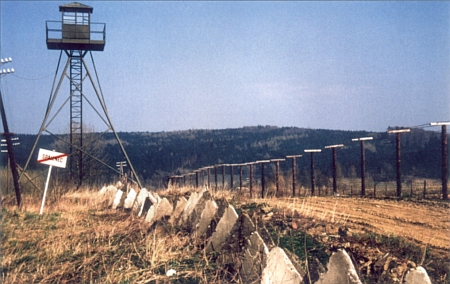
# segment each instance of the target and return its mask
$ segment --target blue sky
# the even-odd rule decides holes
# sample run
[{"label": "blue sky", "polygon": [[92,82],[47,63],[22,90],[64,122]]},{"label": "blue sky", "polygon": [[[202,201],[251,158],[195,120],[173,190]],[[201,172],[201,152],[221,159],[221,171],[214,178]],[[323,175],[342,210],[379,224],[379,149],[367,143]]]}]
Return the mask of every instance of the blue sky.
[{"label": "blue sky", "polygon": [[[291,126],[328,129],[383,131],[389,126],[414,126],[436,121],[450,121],[450,2],[338,1],[334,2],[304,1],[221,2],[79,1],[94,8],[91,21],[106,23],[106,44],[104,52],[92,52],[111,120],[117,131],[167,131],[191,129],[218,129],[257,125]],[[9,1],[1,0],[1,58],[12,57],[14,61],[2,67],[15,68],[15,73],[1,77],[1,89],[6,106],[10,130],[19,133],[37,133],[44,117],[60,52],[47,49],[45,42],[45,20],[61,20],[58,6],[71,1]],[[83,121],[97,131],[103,131],[104,127],[85,103]],[[69,117],[63,112],[51,124],[57,133],[68,129]],[[70,91],[66,80],[57,96],[66,98]],[[96,97],[86,80],[83,86],[86,97]]]}]

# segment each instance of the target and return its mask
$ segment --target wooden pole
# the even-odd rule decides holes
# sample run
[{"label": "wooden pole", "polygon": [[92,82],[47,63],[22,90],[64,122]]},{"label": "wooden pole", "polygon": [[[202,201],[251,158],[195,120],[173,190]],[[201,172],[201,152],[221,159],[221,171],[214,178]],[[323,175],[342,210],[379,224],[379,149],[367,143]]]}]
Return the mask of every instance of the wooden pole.
[{"label": "wooden pole", "polygon": [[265,168],[264,164],[270,162],[270,160],[264,160],[255,162],[261,164],[261,198],[265,198],[266,197],[265,186]]},{"label": "wooden pole", "polygon": [[360,137],[362,138],[356,138],[351,140],[354,141],[360,141],[361,161],[361,196],[365,196],[365,156],[364,145],[364,141],[373,139],[373,137]]},{"label": "wooden pole", "polygon": [[226,167],[223,163],[222,168],[222,189],[225,189],[225,167]]},{"label": "wooden pole", "polygon": [[361,196],[365,196],[365,157],[364,144],[364,140],[359,141],[361,142],[361,148],[361,185]]},{"label": "wooden pole", "polygon": [[217,166],[214,166],[214,171],[215,185],[215,189],[217,192],[218,186],[218,170]]},{"label": "wooden pole", "polygon": [[302,155],[292,155],[290,156],[286,156],[286,158],[292,158],[292,197],[295,197],[296,191],[296,158],[298,157],[302,157]]},{"label": "wooden pole", "polygon": [[321,150],[319,149],[309,149],[303,151],[310,153],[311,155],[310,176],[311,174],[311,196],[314,196],[315,192],[315,182],[314,165],[314,153],[317,152],[321,152]]},{"label": "wooden pole", "polygon": [[250,174],[249,180],[249,184],[250,198],[253,198],[253,183],[254,169],[253,167],[254,163],[250,163],[250,171],[249,176]]},{"label": "wooden pole", "polygon": [[396,134],[396,173],[397,193],[397,197],[400,198],[401,196],[402,191],[401,176],[401,150],[400,135],[401,133],[410,132],[410,129],[401,129],[397,130],[391,130],[387,132],[391,134],[391,133]]},{"label": "wooden pole", "polygon": [[397,197],[401,197],[402,190],[401,177],[401,156],[400,137],[400,133],[397,133],[396,136],[396,173],[397,193]]},{"label": "wooden pole", "polygon": [[442,154],[441,162],[442,166],[442,176],[441,174],[442,182],[442,188],[443,200],[448,200],[448,160],[447,155],[448,147],[448,143],[446,131],[446,125],[442,125],[441,131],[442,149],[441,148]]}]

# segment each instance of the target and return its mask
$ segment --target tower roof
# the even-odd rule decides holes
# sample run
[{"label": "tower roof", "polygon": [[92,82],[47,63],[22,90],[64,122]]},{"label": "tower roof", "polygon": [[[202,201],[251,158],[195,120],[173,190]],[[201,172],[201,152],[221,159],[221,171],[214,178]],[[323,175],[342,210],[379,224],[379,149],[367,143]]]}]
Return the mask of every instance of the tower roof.
[{"label": "tower roof", "polygon": [[77,2],[73,2],[71,3],[59,6],[59,11],[62,12],[77,12],[82,11],[92,13],[93,11],[93,7],[88,6]]}]

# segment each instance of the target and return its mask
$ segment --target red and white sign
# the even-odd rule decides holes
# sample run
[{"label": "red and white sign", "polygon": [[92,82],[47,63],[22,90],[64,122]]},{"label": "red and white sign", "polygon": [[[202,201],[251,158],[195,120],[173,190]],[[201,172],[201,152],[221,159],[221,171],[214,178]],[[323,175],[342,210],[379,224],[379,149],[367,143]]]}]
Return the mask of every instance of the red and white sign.
[{"label": "red and white sign", "polygon": [[64,168],[66,167],[67,159],[67,154],[57,152],[43,149],[41,148],[38,153],[38,157],[37,161],[40,163],[48,165],[57,167]]}]

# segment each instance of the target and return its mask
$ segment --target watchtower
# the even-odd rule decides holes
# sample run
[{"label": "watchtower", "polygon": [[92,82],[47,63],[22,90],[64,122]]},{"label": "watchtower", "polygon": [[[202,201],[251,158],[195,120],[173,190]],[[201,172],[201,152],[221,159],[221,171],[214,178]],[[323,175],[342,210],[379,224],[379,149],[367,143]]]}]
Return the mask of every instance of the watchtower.
[{"label": "watchtower", "polygon": [[[60,50],[60,56],[50,97],[45,116],[35,143],[25,166],[26,169],[40,137],[43,131],[55,135],[47,128],[66,103],[70,103],[70,134],[65,142],[70,145],[69,153],[69,170],[71,179],[77,182],[77,186],[81,185],[84,173],[83,168],[83,157],[85,156],[103,163],[100,159],[87,152],[89,148],[83,140],[83,102],[87,101],[89,105],[107,126],[107,131],[112,130],[121,149],[139,186],[141,185],[135,171],[115,130],[109,117],[99,82],[97,73],[94,79],[88,68],[85,57],[89,53],[96,73],[96,70],[91,51],[103,51],[105,46],[106,30],[106,23],[95,23],[91,21],[92,7],[76,2],[58,6],[62,16],[61,21],[46,21],[46,42],[48,50]],[[62,82],[66,75],[69,79],[70,89],[69,96],[55,114],[51,117],[53,107]],[[101,110],[95,109],[93,101],[88,99],[83,89],[83,81],[88,77],[97,96]],[[57,85],[55,85],[63,51],[67,56],[67,60]],[[107,166],[111,169],[116,170],[111,166]]]},{"label": "watchtower", "polygon": [[46,40],[48,49],[64,50],[103,51],[105,44],[105,29],[106,25],[103,23],[91,23],[91,14],[94,12],[92,7],[75,2],[68,4],[59,6],[59,11],[62,12],[62,21],[47,21],[46,30]]}]

